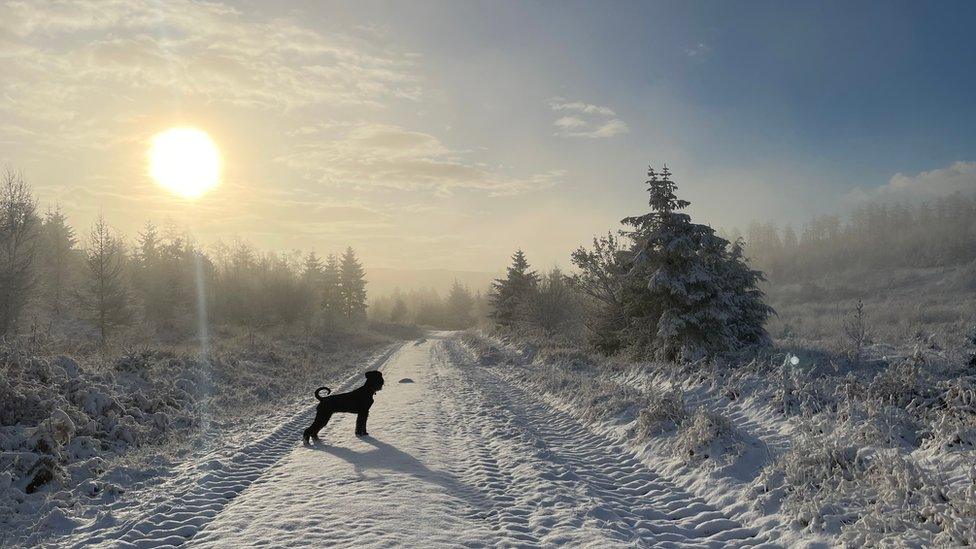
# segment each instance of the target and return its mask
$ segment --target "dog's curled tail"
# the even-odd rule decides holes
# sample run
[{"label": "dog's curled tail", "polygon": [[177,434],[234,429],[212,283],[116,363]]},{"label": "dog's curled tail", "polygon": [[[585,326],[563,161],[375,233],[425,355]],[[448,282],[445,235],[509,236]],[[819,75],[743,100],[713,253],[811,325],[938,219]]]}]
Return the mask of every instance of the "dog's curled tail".
[{"label": "dog's curled tail", "polygon": [[315,390],[314,394],[318,400],[324,400],[325,397],[324,397],[320,395],[320,391],[326,391],[326,395],[331,394],[331,389],[327,387],[323,386]]}]

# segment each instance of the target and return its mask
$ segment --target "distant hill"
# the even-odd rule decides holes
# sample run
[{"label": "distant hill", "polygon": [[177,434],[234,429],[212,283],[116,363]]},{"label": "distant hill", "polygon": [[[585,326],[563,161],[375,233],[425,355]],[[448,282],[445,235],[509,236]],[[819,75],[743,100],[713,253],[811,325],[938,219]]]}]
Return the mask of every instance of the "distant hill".
[{"label": "distant hill", "polygon": [[366,275],[368,282],[367,290],[372,297],[378,297],[391,293],[397,288],[404,292],[416,289],[427,288],[432,288],[438,291],[443,297],[456,279],[467,287],[473,292],[479,291],[486,292],[490,286],[492,280],[503,276],[503,272],[460,271],[444,269],[411,270],[407,269],[375,268],[368,268]]}]

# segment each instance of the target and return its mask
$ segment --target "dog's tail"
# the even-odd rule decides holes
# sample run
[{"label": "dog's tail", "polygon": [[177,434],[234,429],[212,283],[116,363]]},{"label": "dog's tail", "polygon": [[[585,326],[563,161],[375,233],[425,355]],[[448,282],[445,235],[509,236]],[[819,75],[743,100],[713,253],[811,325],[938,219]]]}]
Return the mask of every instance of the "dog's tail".
[{"label": "dog's tail", "polygon": [[331,389],[327,387],[323,386],[315,390],[314,394],[319,401],[324,400],[325,397],[324,397],[319,394],[322,390],[326,391],[326,395],[331,394]]}]

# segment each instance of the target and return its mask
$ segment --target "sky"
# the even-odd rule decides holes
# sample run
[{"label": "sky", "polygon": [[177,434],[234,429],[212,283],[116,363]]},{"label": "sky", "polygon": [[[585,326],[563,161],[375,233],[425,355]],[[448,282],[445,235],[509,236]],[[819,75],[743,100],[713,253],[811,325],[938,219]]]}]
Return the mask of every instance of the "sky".
[{"label": "sky", "polygon": [[[758,220],[802,226],[812,215],[841,212],[864,200],[929,198],[976,190],[976,47],[970,37],[976,18],[976,3],[860,2],[260,2],[117,1],[2,2],[0,11],[0,162],[23,172],[45,209],[59,204],[82,235],[98,214],[131,239],[147,220],[187,228],[205,244],[244,238],[265,249],[334,252],[353,245],[368,267],[498,271],[519,246],[539,268],[567,264],[571,250],[616,227],[621,218],[646,211],[645,172],[668,163],[695,220],[728,230]],[[148,176],[147,150],[154,135],[178,125],[206,130],[220,149],[223,169],[219,186],[194,201],[175,196]]]}]

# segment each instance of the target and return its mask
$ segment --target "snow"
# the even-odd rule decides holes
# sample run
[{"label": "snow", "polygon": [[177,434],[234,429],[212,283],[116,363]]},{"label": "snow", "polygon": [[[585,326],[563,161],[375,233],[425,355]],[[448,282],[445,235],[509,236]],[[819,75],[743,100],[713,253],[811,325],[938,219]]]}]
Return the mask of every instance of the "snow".
[{"label": "snow", "polygon": [[578,417],[591,431],[621,442],[647,464],[738,522],[758,530],[772,541],[788,546],[969,546],[976,537],[976,477],[971,440],[975,396],[973,375],[927,351],[895,356],[890,348],[885,360],[867,360],[854,372],[832,364],[828,374],[822,365],[792,361],[793,352],[733,367],[716,363],[636,363],[590,355],[572,345],[549,341],[506,340],[468,335],[458,350],[477,363],[498,365],[498,370],[515,384],[533,388],[554,407]]},{"label": "snow", "polygon": [[[107,467],[103,445],[126,448],[126,430],[136,433],[183,418],[174,407],[157,408],[138,390],[121,398],[110,383],[81,368],[74,381],[58,376],[57,360],[20,365],[70,385],[63,398],[41,412],[25,407],[0,411],[34,417],[36,427],[7,429],[0,493],[17,528],[33,517],[29,533],[1,540],[3,545],[147,547],[180,546],[480,547],[485,546],[663,547],[895,545],[957,545],[972,537],[976,495],[972,464],[974,391],[968,377],[943,379],[916,361],[877,364],[876,374],[834,372],[833,378],[786,353],[781,364],[759,361],[731,369],[718,364],[637,364],[597,358],[573,347],[533,346],[446,332],[394,345],[371,362],[359,361],[343,383],[317,378],[342,391],[360,385],[364,370],[381,369],[391,381],[377,396],[369,424],[371,439],[353,437],[353,416],[338,414],[323,433],[324,444],[302,447],[299,434],[315,412],[311,395],[285,402],[266,418],[246,417],[247,436],[232,435],[205,442],[200,452],[177,464],[127,457]],[[30,495],[24,483],[39,476],[56,476]],[[107,415],[88,418],[88,404]]]},{"label": "snow", "polygon": [[13,344],[0,345],[0,547],[49,545],[75,534],[89,536],[108,525],[127,522],[153,505],[192,484],[202,473],[201,462],[226,460],[254,440],[264,438],[275,427],[307,407],[308,402],[285,398],[314,382],[341,380],[355,370],[357,377],[376,349],[389,347],[387,338],[353,334],[336,338],[327,346],[301,346],[286,338],[271,339],[263,346],[243,346],[233,339],[224,339],[207,364],[194,356],[162,350],[123,353],[122,357],[88,356],[78,361],[68,356],[39,356],[39,350]]},{"label": "snow", "polygon": [[[171,482],[173,491],[123,520],[108,512],[57,543],[69,546],[157,547],[189,544],[202,547],[271,546],[390,547],[570,546],[575,547],[715,547],[762,546],[769,541],[764,532],[743,525],[716,506],[678,486],[615,439],[587,429],[574,415],[551,404],[533,389],[510,378],[503,364],[486,364],[459,351],[458,334],[440,332],[421,342],[402,345],[372,365],[395,379],[408,376],[415,383],[387,385],[377,396],[368,426],[372,437],[353,437],[354,416],[338,414],[323,432],[323,444],[302,447],[298,433],[313,413],[312,402],[265,437],[228,458],[201,462],[182,473],[193,482]],[[346,390],[362,381],[351,377],[341,389]],[[51,515],[49,521],[72,520],[67,515]]]}]

